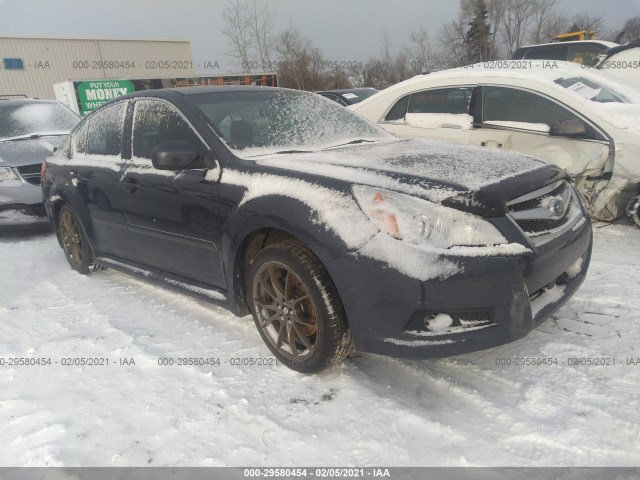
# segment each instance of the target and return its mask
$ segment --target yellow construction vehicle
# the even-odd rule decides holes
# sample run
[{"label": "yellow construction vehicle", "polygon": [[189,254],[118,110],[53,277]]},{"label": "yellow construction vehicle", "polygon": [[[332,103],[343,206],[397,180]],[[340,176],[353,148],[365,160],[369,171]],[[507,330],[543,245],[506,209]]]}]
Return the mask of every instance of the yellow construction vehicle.
[{"label": "yellow construction vehicle", "polygon": [[554,42],[578,41],[589,40],[594,40],[596,37],[594,31],[586,30],[582,30],[584,31],[579,31],[562,34],[553,37]]}]

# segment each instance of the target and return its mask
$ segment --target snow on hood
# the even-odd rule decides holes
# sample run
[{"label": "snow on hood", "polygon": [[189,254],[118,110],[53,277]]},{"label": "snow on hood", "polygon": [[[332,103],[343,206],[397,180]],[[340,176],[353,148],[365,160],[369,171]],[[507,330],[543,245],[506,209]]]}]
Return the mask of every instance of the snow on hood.
[{"label": "snow on hood", "polygon": [[59,136],[50,136],[39,138],[18,140],[0,141],[0,164],[7,166],[19,166],[40,163],[46,159],[66,138],[66,134]]},{"label": "snow on hood", "polygon": [[[456,192],[468,190],[476,190],[508,178],[545,167],[545,163],[518,153],[472,146],[454,144],[433,140],[421,139],[417,140],[403,140],[366,145],[360,144],[342,148],[307,153],[271,155],[254,159],[258,164],[365,184],[378,186],[423,196],[427,188],[427,197],[434,201],[440,201]],[[395,179],[398,175],[411,176],[417,180],[405,185]]]}]

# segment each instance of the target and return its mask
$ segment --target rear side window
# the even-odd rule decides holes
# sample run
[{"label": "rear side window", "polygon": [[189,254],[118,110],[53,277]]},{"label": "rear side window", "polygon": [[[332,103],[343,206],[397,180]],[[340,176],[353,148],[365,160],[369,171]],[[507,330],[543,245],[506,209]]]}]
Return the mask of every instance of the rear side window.
[{"label": "rear side window", "polygon": [[449,88],[433,90],[429,90],[412,94],[409,102],[408,113],[435,113],[464,114],[468,113],[472,92],[472,88],[467,87],[463,88]]},{"label": "rear side window", "polygon": [[567,47],[563,45],[555,45],[553,46],[548,46],[536,48],[532,48],[524,53],[523,58],[530,59],[539,59],[558,60],[567,61]]},{"label": "rear side window", "polygon": [[87,154],[92,155],[111,155],[113,156],[121,154],[123,128],[126,111],[127,102],[123,101],[108,107],[97,112],[90,117],[87,136],[86,149]]},{"label": "rear side window", "polygon": [[414,93],[401,98],[389,111],[384,119],[387,121],[395,121],[404,119],[407,113],[435,113],[458,114],[468,114],[473,88],[474,87],[453,87],[451,88],[433,89]]},{"label": "rear side window", "polygon": [[516,122],[534,124],[545,124],[550,126],[558,122],[577,118],[572,112],[544,97],[527,91],[504,87],[494,87],[488,86],[483,88],[483,103],[482,122],[497,121]]}]

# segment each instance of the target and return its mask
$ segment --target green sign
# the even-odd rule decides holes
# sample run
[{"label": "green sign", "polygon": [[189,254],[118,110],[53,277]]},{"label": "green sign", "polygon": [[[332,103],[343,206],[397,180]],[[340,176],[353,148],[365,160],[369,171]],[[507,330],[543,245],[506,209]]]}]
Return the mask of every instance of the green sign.
[{"label": "green sign", "polygon": [[124,80],[96,80],[84,82],[77,84],[77,90],[80,103],[79,107],[81,115],[86,115],[103,104],[112,99],[136,91],[132,82]]}]

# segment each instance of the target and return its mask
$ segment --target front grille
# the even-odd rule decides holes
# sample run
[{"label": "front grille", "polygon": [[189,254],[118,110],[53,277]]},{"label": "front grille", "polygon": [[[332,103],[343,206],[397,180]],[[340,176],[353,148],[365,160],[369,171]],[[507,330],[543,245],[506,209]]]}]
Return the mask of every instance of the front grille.
[{"label": "front grille", "polygon": [[561,180],[512,200],[507,204],[510,216],[518,226],[527,236],[534,245],[538,246],[547,242],[560,235],[567,229],[577,223],[582,216],[582,212],[572,188],[566,180]]},{"label": "front grille", "polygon": [[41,185],[41,164],[31,164],[18,167],[16,167],[21,177],[27,182],[34,185]]}]

